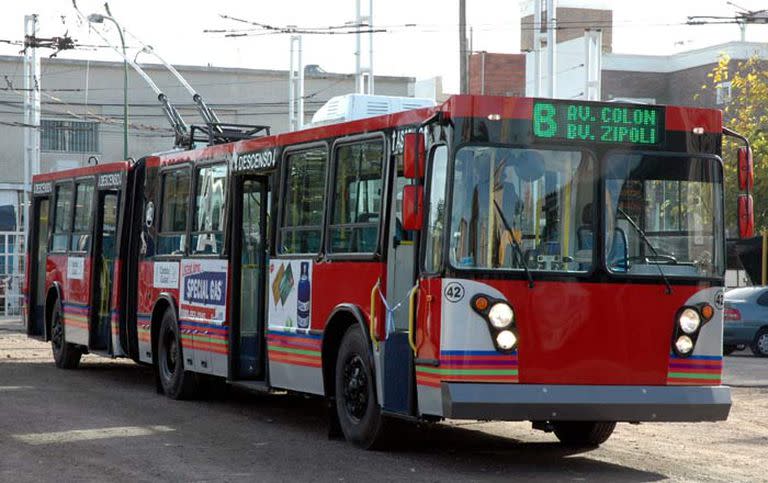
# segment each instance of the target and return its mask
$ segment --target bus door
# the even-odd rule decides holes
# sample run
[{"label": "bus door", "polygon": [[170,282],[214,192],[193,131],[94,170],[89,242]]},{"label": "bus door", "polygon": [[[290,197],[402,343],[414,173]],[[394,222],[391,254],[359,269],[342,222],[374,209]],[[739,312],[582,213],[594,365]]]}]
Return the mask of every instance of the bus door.
[{"label": "bus door", "polygon": [[49,217],[50,199],[46,197],[39,197],[34,200],[31,220],[32,224],[32,247],[28,252],[31,257],[28,264],[30,270],[28,292],[29,299],[28,304],[28,310],[27,331],[28,335],[44,336],[44,322],[45,312],[44,308],[46,296],[46,267],[49,237]]},{"label": "bus door", "polygon": [[118,190],[101,190],[98,196],[95,229],[95,243],[93,255],[94,281],[92,285],[93,315],[90,333],[90,347],[97,350],[110,350],[111,332],[112,295],[114,284],[114,271],[118,248],[117,243],[117,233],[119,206],[120,199]]},{"label": "bus door", "polygon": [[414,232],[405,230],[402,221],[403,188],[411,182],[403,174],[402,155],[396,156],[395,168],[390,178],[394,182],[390,200],[387,205],[390,212],[390,219],[387,248],[387,261],[386,294],[387,304],[392,312],[386,317],[388,326],[386,340],[384,347],[384,408],[389,412],[405,414],[413,414],[413,403],[415,399],[412,392],[414,387],[413,374],[413,355],[408,341],[409,317],[409,295],[416,281],[416,267],[417,253]]},{"label": "bus door", "polygon": [[230,364],[230,380],[258,380],[264,378],[265,331],[264,298],[266,279],[267,258],[268,214],[269,205],[268,177],[239,176],[235,177],[232,227],[230,231],[231,235],[231,260],[233,287],[231,295],[232,324],[230,334],[231,359]]}]

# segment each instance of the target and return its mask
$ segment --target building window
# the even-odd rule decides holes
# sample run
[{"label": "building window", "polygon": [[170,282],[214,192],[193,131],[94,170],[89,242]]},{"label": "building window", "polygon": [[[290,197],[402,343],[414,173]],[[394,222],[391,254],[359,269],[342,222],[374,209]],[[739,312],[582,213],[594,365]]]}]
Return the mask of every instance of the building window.
[{"label": "building window", "polygon": [[95,153],[99,152],[99,123],[89,121],[47,120],[45,119],[41,121],[41,151],[48,151],[74,153]]},{"label": "building window", "polygon": [[729,103],[731,100],[731,83],[732,82],[728,81],[717,83],[716,90],[716,104],[721,105]]}]

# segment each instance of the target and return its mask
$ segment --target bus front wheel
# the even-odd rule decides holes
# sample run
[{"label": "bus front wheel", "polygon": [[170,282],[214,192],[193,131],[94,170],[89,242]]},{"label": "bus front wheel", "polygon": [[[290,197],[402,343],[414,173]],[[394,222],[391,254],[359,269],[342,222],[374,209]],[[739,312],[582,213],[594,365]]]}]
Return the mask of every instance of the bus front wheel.
[{"label": "bus front wheel", "polygon": [[370,358],[366,337],[359,327],[352,325],[346,332],[342,340],[337,357],[335,372],[335,390],[337,414],[341,428],[346,440],[363,449],[372,449],[383,446],[385,421],[376,397],[374,373]]},{"label": "bus front wheel", "polygon": [[571,421],[556,421],[552,423],[554,432],[557,437],[563,444],[571,446],[577,446],[596,447],[608,440],[615,428],[616,422]]},{"label": "bus front wheel", "polygon": [[82,355],[82,351],[78,349],[76,345],[66,342],[64,319],[60,303],[57,302],[52,313],[51,326],[51,342],[53,355],[55,364],[58,368],[67,369],[73,369],[78,366]]},{"label": "bus front wheel", "polygon": [[189,399],[195,396],[198,386],[196,374],[185,370],[184,367],[180,333],[173,310],[169,308],[165,312],[161,321],[156,350],[157,358],[157,369],[163,392],[172,399]]}]

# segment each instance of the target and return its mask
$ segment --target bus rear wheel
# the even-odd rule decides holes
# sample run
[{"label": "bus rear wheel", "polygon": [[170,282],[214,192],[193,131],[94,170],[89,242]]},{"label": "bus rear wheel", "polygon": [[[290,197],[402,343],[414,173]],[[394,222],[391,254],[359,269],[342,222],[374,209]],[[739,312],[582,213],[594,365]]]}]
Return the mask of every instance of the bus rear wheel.
[{"label": "bus rear wheel", "polygon": [[552,423],[554,432],[561,443],[571,446],[590,447],[596,447],[608,440],[615,428],[617,422],[571,421],[556,421]]},{"label": "bus rear wheel", "polygon": [[184,369],[181,339],[174,312],[169,308],[165,312],[161,321],[156,350],[157,358],[157,369],[160,382],[163,392],[169,397],[176,400],[193,398],[196,394],[198,389],[198,381],[195,374]]},{"label": "bus rear wheel", "polygon": [[374,373],[371,362],[366,337],[358,326],[351,326],[346,332],[342,340],[336,361],[335,378],[336,409],[341,428],[346,440],[363,449],[375,449],[383,446],[385,433],[385,421],[376,397]]},{"label": "bus rear wheel", "polygon": [[63,315],[60,304],[57,302],[52,314],[51,325],[51,342],[53,355],[55,364],[58,368],[67,369],[73,369],[78,367],[82,354],[76,345],[66,342],[64,322]]}]

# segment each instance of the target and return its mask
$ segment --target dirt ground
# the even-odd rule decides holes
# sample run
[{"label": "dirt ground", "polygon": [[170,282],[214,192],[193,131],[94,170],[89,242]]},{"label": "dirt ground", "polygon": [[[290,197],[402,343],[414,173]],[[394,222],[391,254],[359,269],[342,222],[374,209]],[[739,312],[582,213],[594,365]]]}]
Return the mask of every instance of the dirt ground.
[{"label": "dirt ground", "polygon": [[151,481],[170,479],[196,481],[281,481],[303,479],[330,481],[388,480],[449,481],[522,479],[624,481],[768,481],[768,475],[763,466],[768,459],[768,360],[744,355],[726,358],[726,383],[732,386],[733,407],[728,421],[719,423],[619,425],[611,439],[600,448],[586,452],[561,448],[553,435],[531,430],[530,424],[514,423],[450,421],[429,427],[409,429],[400,446],[389,452],[362,452],[341,441],[327,439],[323,401],[319,399],[280,395],[254,395],[235,391],[213,401],[173,402],[155,393],[151,371],[129,362],[86,356],[80,369],[66,372],[53,367],[49,345],[27,339],[12,323],[0,325],[0,481],[82,480]]}]

